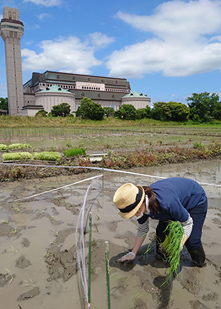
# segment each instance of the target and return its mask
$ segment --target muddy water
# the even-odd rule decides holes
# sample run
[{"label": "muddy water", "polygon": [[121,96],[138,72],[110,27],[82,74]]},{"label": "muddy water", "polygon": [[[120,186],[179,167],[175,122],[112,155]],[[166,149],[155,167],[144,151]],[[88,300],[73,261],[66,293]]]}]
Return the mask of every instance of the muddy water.
[{"label": "muddy water", "polygon": [[[100,180],[94,184],[89,192],[87,200],[87,209],[92,208],[92,218],[93,222],[92,235],[92,283],[91,290],[92,308],[107,308],[104,245],[105,240],[109,240],[111,308],[221,308],[221,263],[220,259],[221,245],[220,231],[221,225],[221,187],[216,186],[221,184],[221,159],[180,165],[172,165],[147,168],[137,168],[129,171],[135,173],[144,174],[149,176],[133,175],[109,172],[105,172],[104,181]],[[15,200],[61,187],[100,174],[95,172],[85,174],[53,178],[42,180],[24,180],[12,183],[2,183],[0,187],[0,251],[1,255],[0,272],[0,288],[1,308],[14,309],[53,309],[86,308],[83,293],[79,283],[80,279],[76,261],[75,230],[78,217],[84,198],[85,193],[90,181],[16,202]],[[178,275],[171,283],[162,285],[169,265],[156,260],[154,245],[148,254],[144,254],[148,245],[153,238],[157,222],[152,220],[150,224],[150,231],[139,253],[133,263],[129,265],[120,265],[115,262],[120,256],[133,246],[134,237],[136,233],[136,220],[122,220],[112,201],[113,194],[118,187],[126,182],[131,182],[141,185],[147,185],[159,179],[156,177],[170,177],[172,176],[189,177],[201,183],[209,197],[209,211],[204,225],[202,238],[207,258],[207,267],[200,269],[192,266],[188,252],[184,249],[181,254],[181,263]],[[85,249],[87,257],[88,243],[88,232],[85,236]]]}]

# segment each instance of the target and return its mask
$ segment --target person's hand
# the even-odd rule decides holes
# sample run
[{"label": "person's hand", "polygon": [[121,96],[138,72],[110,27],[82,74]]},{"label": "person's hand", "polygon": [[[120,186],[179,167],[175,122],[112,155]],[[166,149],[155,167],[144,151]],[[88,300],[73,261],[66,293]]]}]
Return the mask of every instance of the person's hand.
[{"label": "person's hand", "polygon": [[135,257],[135,254],[132,252],[130,252],[128,253],[119,259],[118,258],[118,262],[132,261]]}]

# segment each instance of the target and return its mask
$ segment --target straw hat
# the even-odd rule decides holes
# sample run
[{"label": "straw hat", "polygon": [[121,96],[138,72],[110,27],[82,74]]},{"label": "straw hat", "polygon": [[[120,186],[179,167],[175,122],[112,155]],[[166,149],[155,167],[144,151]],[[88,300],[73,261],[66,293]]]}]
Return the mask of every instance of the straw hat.
[{"label": "straw hat", "polygon": [[120,214],[123,219],[128,219],[132,217],[139,209],[143,202],[145,195],[144,189],[142,187],[133,185],[132,183],[127,183],[118,188],[114,195],[113,200],[113,201],[120,211]]}]

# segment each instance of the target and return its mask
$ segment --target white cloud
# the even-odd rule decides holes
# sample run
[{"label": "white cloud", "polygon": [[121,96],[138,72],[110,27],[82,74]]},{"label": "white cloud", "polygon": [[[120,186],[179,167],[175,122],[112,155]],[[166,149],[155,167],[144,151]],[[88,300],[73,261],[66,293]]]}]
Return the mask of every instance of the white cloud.
[{"label": "white cloud", "polygon": [[108,36],[104,34],[99,32],[97,32],[89,34],[88,38],[88,42],[93,46],[96,48],[103,48],[107,46],[111,43],[115,41],[116,40],[112,37],[108,37]]},{"label": "white cloud", "polygon": [[43,19],[51,17],[51,15],[46,13],[42,13],[36,17],[38,17],[38,19],[43,20]]},{"label": "white cloud", "polygon": [[23,0],[23,2],[31,2],[37,5],[42,5],[48,7],[54,6],[58,6],[64,2],[61,0]]},{"label": "white cloud", "polygon": [[[91,34],[91,37],[101,38],[101,40],[94,41],[94,46],[88,42],[81,42],[79,38],[71,36],[67,38],[61,37],[53,41],[51,40],[41,41],[40,46],[42,52],[38,54],[34,50],[24,49],[22,50],[23,64],[23,70],[39,71],[43,70],[62,70],[68,72],[73,72],[81,74],[90,74],[90,67],[101,65],[103,62],[95,58],[94,53],[98,46],[102,47],[107,44],[109,38],[104,35],[100,34],[99,35],[95,34],[96,35]],[[109,41],[111,42],[111,37]]]},{"label": "white cloud", "polygon": [[116,17],[127,23],[137,29],[144,32],[148,32],[148,36],[152,33],[152,38],[146,40],[140,43],[127,46],[118,51],[114,51],[108,58],[107,65],[111,76],[142,77],[146,74],[161,72],[166,76],[186,76],[221,69],[221,1],[203,0],[185,2],[178,0],[165,2],[158,6],[152,16],[140,16],[118,12]]}]

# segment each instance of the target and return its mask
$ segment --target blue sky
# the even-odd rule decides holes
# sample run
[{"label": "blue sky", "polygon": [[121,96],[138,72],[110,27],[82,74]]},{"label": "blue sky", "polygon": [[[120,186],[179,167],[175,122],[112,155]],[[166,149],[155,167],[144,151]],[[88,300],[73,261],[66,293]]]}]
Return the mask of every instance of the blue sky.
[{"label": "blue sky", "polygon": [[[186,103],[186,98],[194,93],[206,92],[221,94],[221,0],[196,0],[192,1],[180,0],[169,1],[151,0],[139,0],[135,1],[121,0],[102,1],[98,0],[91,1],[87,0],[76,1],[72,0],[2,0],[0,6],[0,18],[2,18],[4,6],[19,8],[20,19],[24,24],[24,35],[21,41],[23,76],[23,84],[30,79],[33,71],[42,72],[48,70],[127,78],[130,82],[132,91],[142,92],[151,98],[152,103],[160,101],[168,102],[173,101]],[[0,38],[0,97],[7,97],[4,43]]]}]

